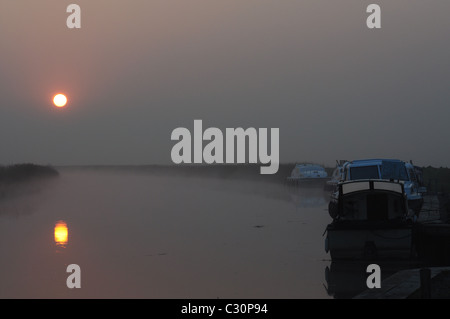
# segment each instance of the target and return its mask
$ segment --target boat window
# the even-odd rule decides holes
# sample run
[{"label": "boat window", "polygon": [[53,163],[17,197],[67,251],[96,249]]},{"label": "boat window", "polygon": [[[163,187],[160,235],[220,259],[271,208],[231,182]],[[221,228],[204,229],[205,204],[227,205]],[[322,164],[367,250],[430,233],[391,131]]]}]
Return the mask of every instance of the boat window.
[{"label": "boat window", "polygon": [[401,162],[395,162],[383,161],[381,168],[381,171],[382,179],[395,180],[400,180],[405,181],[409,180],[405,164]]},{"label": "boat window", "polygon": [[378,166],[374,165],[375,166],[350,167],[350,174],[351,180],[366,179],[379,179],[379,177]]},{"label": "boat window", "polygon": [[368,190],[370,189],[370,185],[369,182],[352,182],[348,183],[342,184],[342,194],[346,194],[354,192]]},{"label": "boat window", "polygon": [[379,181],[381,182],[374,182],[374,189],[390,191],[400,193],[404,192],[403,191],[401,184],[397,183],[387,182],[383,182]]}]

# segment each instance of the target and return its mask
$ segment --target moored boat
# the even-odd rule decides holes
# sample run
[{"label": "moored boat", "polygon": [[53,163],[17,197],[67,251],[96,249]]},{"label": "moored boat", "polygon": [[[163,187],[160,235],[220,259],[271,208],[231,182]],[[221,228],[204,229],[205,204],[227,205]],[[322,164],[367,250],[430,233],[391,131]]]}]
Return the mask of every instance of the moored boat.
[{"label": "moored boat", "polygon": [[402,259],[409,258],[413,252],[412,229],[412,223],[403,184],[399,182],[376,180],[357,180],[337,183],[337,192],[333,195],[329,204],[329,212],[334,221],[327,226],[326,251],[330,253],[332,259]]},{"label": "moored boat", "polygon": [[294,168],[291,173],[291,176],[286,179],[289,184],[300,185],[307,185],[315,183],[320,183],[320,184],[324,183],[329,179],[328,174],[322,166],[314,164],[296,164]]},{"label": "moored boat", "polygon": [[367,179],[373,179],[397,181],[403,184],[405,193],[407,197],[409,209],[413,210],[416,216],[418,217],[424,201],[423,198],[423,194],[427,190],[419,183],[419,179],[417,175],[417,169],[410,163],[395,159],[365,159],[346,162],[343,166],[343,180],[348,181],[353,181]]}]

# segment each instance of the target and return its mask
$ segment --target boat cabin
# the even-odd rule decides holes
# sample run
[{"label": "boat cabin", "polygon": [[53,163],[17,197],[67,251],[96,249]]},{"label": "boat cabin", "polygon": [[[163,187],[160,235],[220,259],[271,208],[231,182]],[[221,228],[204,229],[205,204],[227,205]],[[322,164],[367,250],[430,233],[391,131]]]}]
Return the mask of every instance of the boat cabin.
[{"label": "boat cabin", "polygon": [[416,175],[417,169],[410,163],[395,159],[366,159],[364,160],[355,160],[344,164],[343,169],[343,179],[346,181],[353,181],[367,179],[395,181],[401,182],[404,186],[404,190],[408,199],[409,208],[418,216],[423,204],[423,198],[422,194],[427,191],[419,182],[420,178]]},{"label": "boat cabin", "polygon": [[330,214],[333,219],[353,221],[386,221],[404,218],[409,213],[402,183],[378,180],[360,180],[356,181],[343,182],[338,184],[338,197],[331,201],[329,206]]},{"label": "boat cabin", "polygon": [[297,164],[294,168],[291,173],[291,178],[304,179],[326,178],[328,177],[328,175],[326,171],[322,166],[313,164]]}]

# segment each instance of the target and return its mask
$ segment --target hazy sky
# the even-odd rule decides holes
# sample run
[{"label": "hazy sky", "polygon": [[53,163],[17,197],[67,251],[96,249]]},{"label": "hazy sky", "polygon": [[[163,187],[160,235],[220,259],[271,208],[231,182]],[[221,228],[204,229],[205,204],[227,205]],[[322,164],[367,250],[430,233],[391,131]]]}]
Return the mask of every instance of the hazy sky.
[{"label": "hazy sky", "polygon": [[[418,165],[450,166],[450,0],[334,0],[107,0],[62,0],[14,1],[0,0],[0,164],[24,162],[59,165],[83,164],[137,164],[170,163],[171,131],[179,126],[193,128],[193,119],[202,119],[204,127],[280,127],[280,162],[309,161],[331,164],[337,159],[353,159],[369,157],[388,157],[415,161]],[[66,27],[66,6],[75,2],[81,6],[82,29],[72,31]],[[366,8],[371,2],[381,5],[381,29],[371,30],[366,27]],[[67,108],[57,110],[50,101],[56,92],[65,92],[70,100]]]}]

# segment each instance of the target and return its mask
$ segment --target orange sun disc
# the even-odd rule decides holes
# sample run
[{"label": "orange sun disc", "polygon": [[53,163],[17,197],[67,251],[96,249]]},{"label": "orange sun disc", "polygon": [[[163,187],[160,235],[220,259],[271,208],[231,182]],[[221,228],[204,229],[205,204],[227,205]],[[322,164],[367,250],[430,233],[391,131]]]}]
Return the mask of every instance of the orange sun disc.
[{"label": "orange sun disc", "polygon": [[63,94],[58,94],[54,96],[53,101],[54,105],[58,107],[64,107],[67,103],[67,97]]}]

